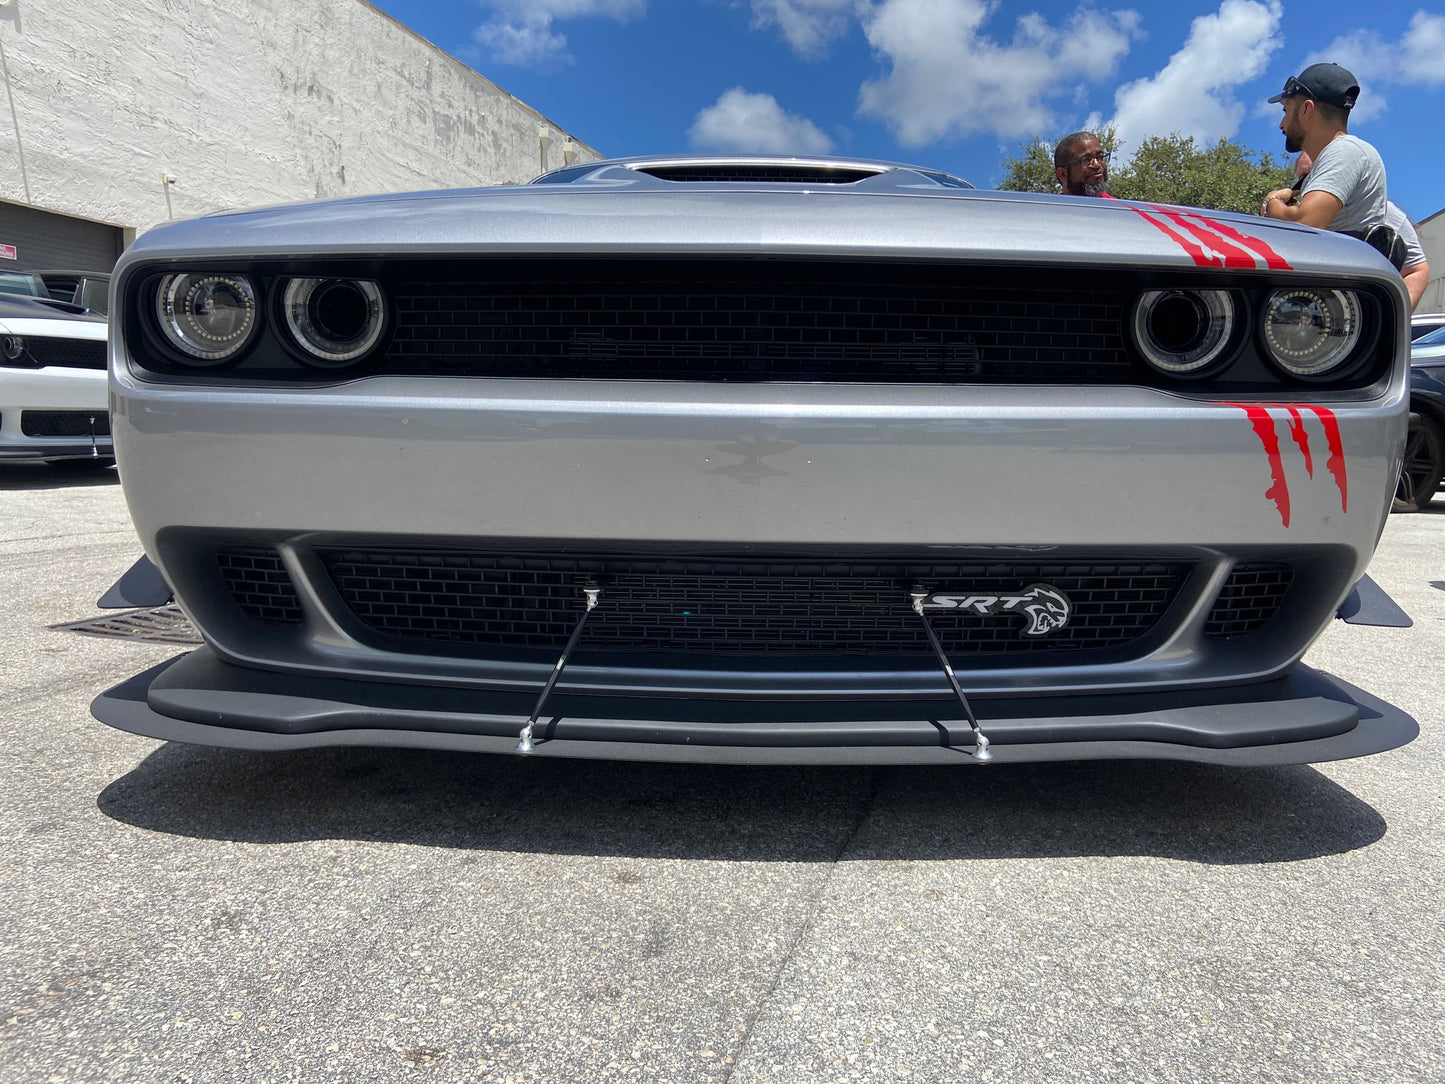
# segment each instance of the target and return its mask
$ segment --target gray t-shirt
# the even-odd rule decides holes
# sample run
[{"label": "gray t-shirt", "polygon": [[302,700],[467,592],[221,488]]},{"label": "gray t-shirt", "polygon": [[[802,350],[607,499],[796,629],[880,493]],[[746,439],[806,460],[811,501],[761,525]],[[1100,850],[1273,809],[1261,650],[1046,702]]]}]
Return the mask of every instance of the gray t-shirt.
[{"label": "gray t-shirt", "polygon": [[1417,232],[1403,210],[1391,202],[1387,202],[1386,225],[1392,228],[1404,243],[1406,248],[1406,256],[1401,270],[1424,262],[1426,257],[1420,242]]},{"label": "gray t-shirt", "polygon": [[1378,152],[1369,144],[1355,136],[1344,133],[1331,141],[1317,156],[1301,190],[1301,199],[1311,191],[1324,191],[1338,198],[1343,206],[1329,225],[1330,230],[1340,232],[1361,231],[1385,221],[1387,197],[1385,169]]}]

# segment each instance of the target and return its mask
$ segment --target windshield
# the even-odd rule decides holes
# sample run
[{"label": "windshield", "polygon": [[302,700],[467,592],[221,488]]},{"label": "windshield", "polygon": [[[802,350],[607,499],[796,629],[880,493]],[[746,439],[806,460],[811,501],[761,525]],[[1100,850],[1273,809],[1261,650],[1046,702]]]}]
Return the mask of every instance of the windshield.
[{"label": "windshield", "polygon": [[1421,336],[1413,341],[1412,346],[1423,346],[1440,345],[1445,344],[1445,325]]},{"label": "windshield", "polygon": [[0,292],[36,297],[46,297],[50,296],[40,279],[36,276],[28,273],[0,271]]}]

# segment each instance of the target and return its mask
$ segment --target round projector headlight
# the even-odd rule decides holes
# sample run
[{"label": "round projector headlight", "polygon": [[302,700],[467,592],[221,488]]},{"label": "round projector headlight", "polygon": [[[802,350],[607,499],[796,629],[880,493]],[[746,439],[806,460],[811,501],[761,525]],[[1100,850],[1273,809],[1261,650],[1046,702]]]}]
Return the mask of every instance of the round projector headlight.
[{"label": "round projector headlight", "polygon": [[228,274],[188,273],[167,275],[161,281],[156,298],[157,314],[162,331],[170,345],[180,351],[191,364],[214,365],[233,359],[248,343],[257,327],[257,310],[254,287],[247,277]]},{"label": "round projector headlight", "polygon": [[23,337],[7,335],[0,339],[0,353],[7,362],[18,362],[24,355],[26,351],[25,341]]},{"label": "round projector headlight", "polygon": [[1269,297],[1263,318],[1263,336],[1271,359],[1287,372],[1302,379],[1325,375],[1348,360],[1360,337],[1360,307],[1354,292],[1330,289],[1293,288],[1274,291]]},{"label": "round projector headlight", "polygon": [[384,304],[380,289],[374,281],[327,278],[299,278],[291,280],[285,288],[282,305],[287,328],[308,363],[324,366],[344,366],[374,349],[381,336],[384,326]]},{"label": "round projector headlight", "polygon": [[1145,360],[1158,371],[1175,377],[1196,377],[1206,375],[1221,358],[1230,344],[1235,326],[1235,303],[1231,294],[1221,290],[1187,290],[1172,289],[1147,291],[1138,299],[1134,314],[1134,340]]}]

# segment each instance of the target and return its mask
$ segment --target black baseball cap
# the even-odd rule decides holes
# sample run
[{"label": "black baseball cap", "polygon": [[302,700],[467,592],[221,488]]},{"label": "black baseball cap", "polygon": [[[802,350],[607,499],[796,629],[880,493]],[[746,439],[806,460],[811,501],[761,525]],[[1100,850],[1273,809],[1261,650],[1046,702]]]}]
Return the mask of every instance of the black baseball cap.
[{"label": "black baseball cap", "polygon": [[1317,63],[1306,68],[1297,76],[1290,76],[1280,93],[1268,99],[1268,103],[1278,103],[1287,97],[1301,96],[1348,110],[1355,104],[1360,88],[1353,74],[1344,68],[1332,63]]}]

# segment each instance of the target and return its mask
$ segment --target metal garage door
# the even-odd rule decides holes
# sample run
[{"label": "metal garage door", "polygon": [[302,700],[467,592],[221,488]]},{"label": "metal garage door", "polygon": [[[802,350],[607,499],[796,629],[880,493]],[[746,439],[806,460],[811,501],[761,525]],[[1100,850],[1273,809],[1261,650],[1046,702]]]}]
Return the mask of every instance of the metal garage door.
[{"label": "metal garage door", "polygon": [[0,270],[61,269],[110,272],[123,249],[123,232],[119,227],[46,211],[14,203],[0,202]]}]

